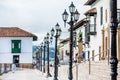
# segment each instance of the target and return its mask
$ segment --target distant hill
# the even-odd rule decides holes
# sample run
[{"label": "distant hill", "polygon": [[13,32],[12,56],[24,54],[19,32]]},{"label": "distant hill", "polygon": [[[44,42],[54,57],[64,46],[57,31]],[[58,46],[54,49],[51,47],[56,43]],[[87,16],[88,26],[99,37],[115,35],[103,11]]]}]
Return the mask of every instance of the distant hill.
[{"label": "distant hill", "polygon": [[50,54],[50,58],[54,58],[55,54],[55,48],[51,47],[49,48]]},{"label": "distant hill", "polygon": [[[54,58],[55,54],[54,56],[55,51],[55,48],[53,47],[49,47],[49,53],[50,59]],[[33,53],[40,47],[38,46],[33,46]],[[46,48],[46,52],[45,50],[46,55],[47,56],[47,49]],[[46,61],[47,59],[48,58],[46,57]]]}]

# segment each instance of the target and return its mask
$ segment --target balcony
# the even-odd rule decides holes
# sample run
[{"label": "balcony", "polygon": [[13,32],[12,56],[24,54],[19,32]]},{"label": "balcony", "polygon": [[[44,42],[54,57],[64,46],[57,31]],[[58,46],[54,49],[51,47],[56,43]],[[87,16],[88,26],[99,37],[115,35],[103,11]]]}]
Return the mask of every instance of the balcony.
[{"label": "balcony", "polygon": [[90,35],[87,34],[88,30],[88,28],[89,27],[85,26],[85,35],[84,44],[89,44],[90,39]]},{"label": "balcony", "polygon": [[89,25],[85,27],[87,27],[87,34],[90,35],[96,35],[97,31],[96,33],[96,24],[87,24]]}]

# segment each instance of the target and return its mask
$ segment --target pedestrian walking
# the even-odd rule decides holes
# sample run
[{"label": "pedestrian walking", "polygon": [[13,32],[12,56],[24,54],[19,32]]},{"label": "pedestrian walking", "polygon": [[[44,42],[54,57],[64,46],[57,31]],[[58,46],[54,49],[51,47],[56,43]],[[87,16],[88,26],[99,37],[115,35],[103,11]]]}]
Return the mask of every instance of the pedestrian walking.
[{"label": "pedestrian walking", "polygon": [[85,59],[85,53],[86,52],[82,51],[82,56],[83,62]]},{"label": "pedestrian walking", "polygon": [[14,73],[16,69],[16,66],[13,62],[12,67],[12,73]]}]

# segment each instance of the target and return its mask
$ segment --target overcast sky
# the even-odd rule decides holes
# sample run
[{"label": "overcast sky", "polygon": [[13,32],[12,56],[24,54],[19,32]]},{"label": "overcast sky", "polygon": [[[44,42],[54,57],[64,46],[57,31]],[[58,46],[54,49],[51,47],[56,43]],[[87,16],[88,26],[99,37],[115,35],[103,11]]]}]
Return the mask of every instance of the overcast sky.
[{"label": "overcast sky", "polygon": [[41,42],[42,41],[44,36],[45,36],[47,32],[50,32],[51,28],[55,26],[57,22],[59,23],[61,27],[63,32],[61,36],[61,38],[65,38],[66,36],[64,35],[68,35],[67,32],[67,28],[70,28],[68,24],[66,29],[65,27],[64,29],[64,25],[61,14],[64,12],[64,8],[65,10],[66,8],[69,13],[68,8],[68,7],[71,3],[71,1],[75,2],[74,3],[74,4],[80,13],[81,14],[80,18],[83,18],[82,14],[86,11],[88,7],[84,6],[83,8],[83,4],[88,0],[4,0],[0,0],[0,26],[3,27],[18,27],[28,31],[35,34],[39,37],[39,42]]}]

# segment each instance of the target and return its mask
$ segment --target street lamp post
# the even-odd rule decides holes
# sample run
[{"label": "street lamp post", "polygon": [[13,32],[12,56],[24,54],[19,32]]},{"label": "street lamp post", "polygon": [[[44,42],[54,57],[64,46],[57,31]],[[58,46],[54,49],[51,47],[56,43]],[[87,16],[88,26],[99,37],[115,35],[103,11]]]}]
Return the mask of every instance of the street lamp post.
[{"label": "street lamp post", "polygon": [[41,50],[40,54],[41,53],[40,55],[41,59],[40,57],[41,60],[40,64],[41,62],[40,66],[41,65],[40,69],[42,72],[42,51],[43,43],[41,43],[41,47],[40,52]]},{"label": "street lamp post", "polygon": [[[46,36],[47,41],[46,39],[47,45],[47,53],[48,51],[47,56],[47,77],[51,77],[53,75],[50,74],[49,65],[49,44],[51,40],[52,38],[51,39],[49,33],[47,33],[47,38]],[[49,40],[50,38],[50,41]]]},{"label": "street lamp post", "polygon": [[[51,36],[54,36],[55,37],[55,55],[54,68],[54,79],[52,80],[58,80],[57,75],[58,77],[58,64],[57,51],[57,41],[61,34],[61,27],[60,29],[58,22],[55,26],[55,30],[54,29],[53,27],[51,31]],[[56,34],[54,35],[54,33],[56,29]]]},{"label": "street lamp post", "polygon": [[[79,19],[79,15],[80,15],[77,10],[75,12],[75,7],[72,1],[71,4],[69,7],[70,15],[71,15],[70,22],[70,50],[69,63],[69,72],[68,79],[71,80],[73,79],[72,68],[72,63],[73,49],[73,27],[75,22]],[[68,12],[67,14],[66,8],[64,12],[62,15],[63,21],[66,23],[68,16]]]},{"label": "street lamp post", "polygon": [[46,42],[46,37],[44,37],[44,57],[43,68],[43,73],[45,73],[45,54]]},{"label": "street lamp post", "polygon": [[36,55],[36,68],[39,69],[40,69],[40,50],[38,45]]},{"label": "street lamp post", "polygon": [[111,80],[117,80],[117,66],[118,62],[117,57],[116,44],[116,38],[117,24],[118,26],[117,19],[117,0],[110,0],[110,9],[111,13],[110,20],[111,34],[111,55],[110,59],[111,69]]},{"label": "street lamp post", "polygon": [[38,57],[39,55],[38,60],[38,64],[39,64],[38,68],[40,71],[41,65],[41,57],[40,53],[41,55],[40,50],[40,46],[38,46]]}]

